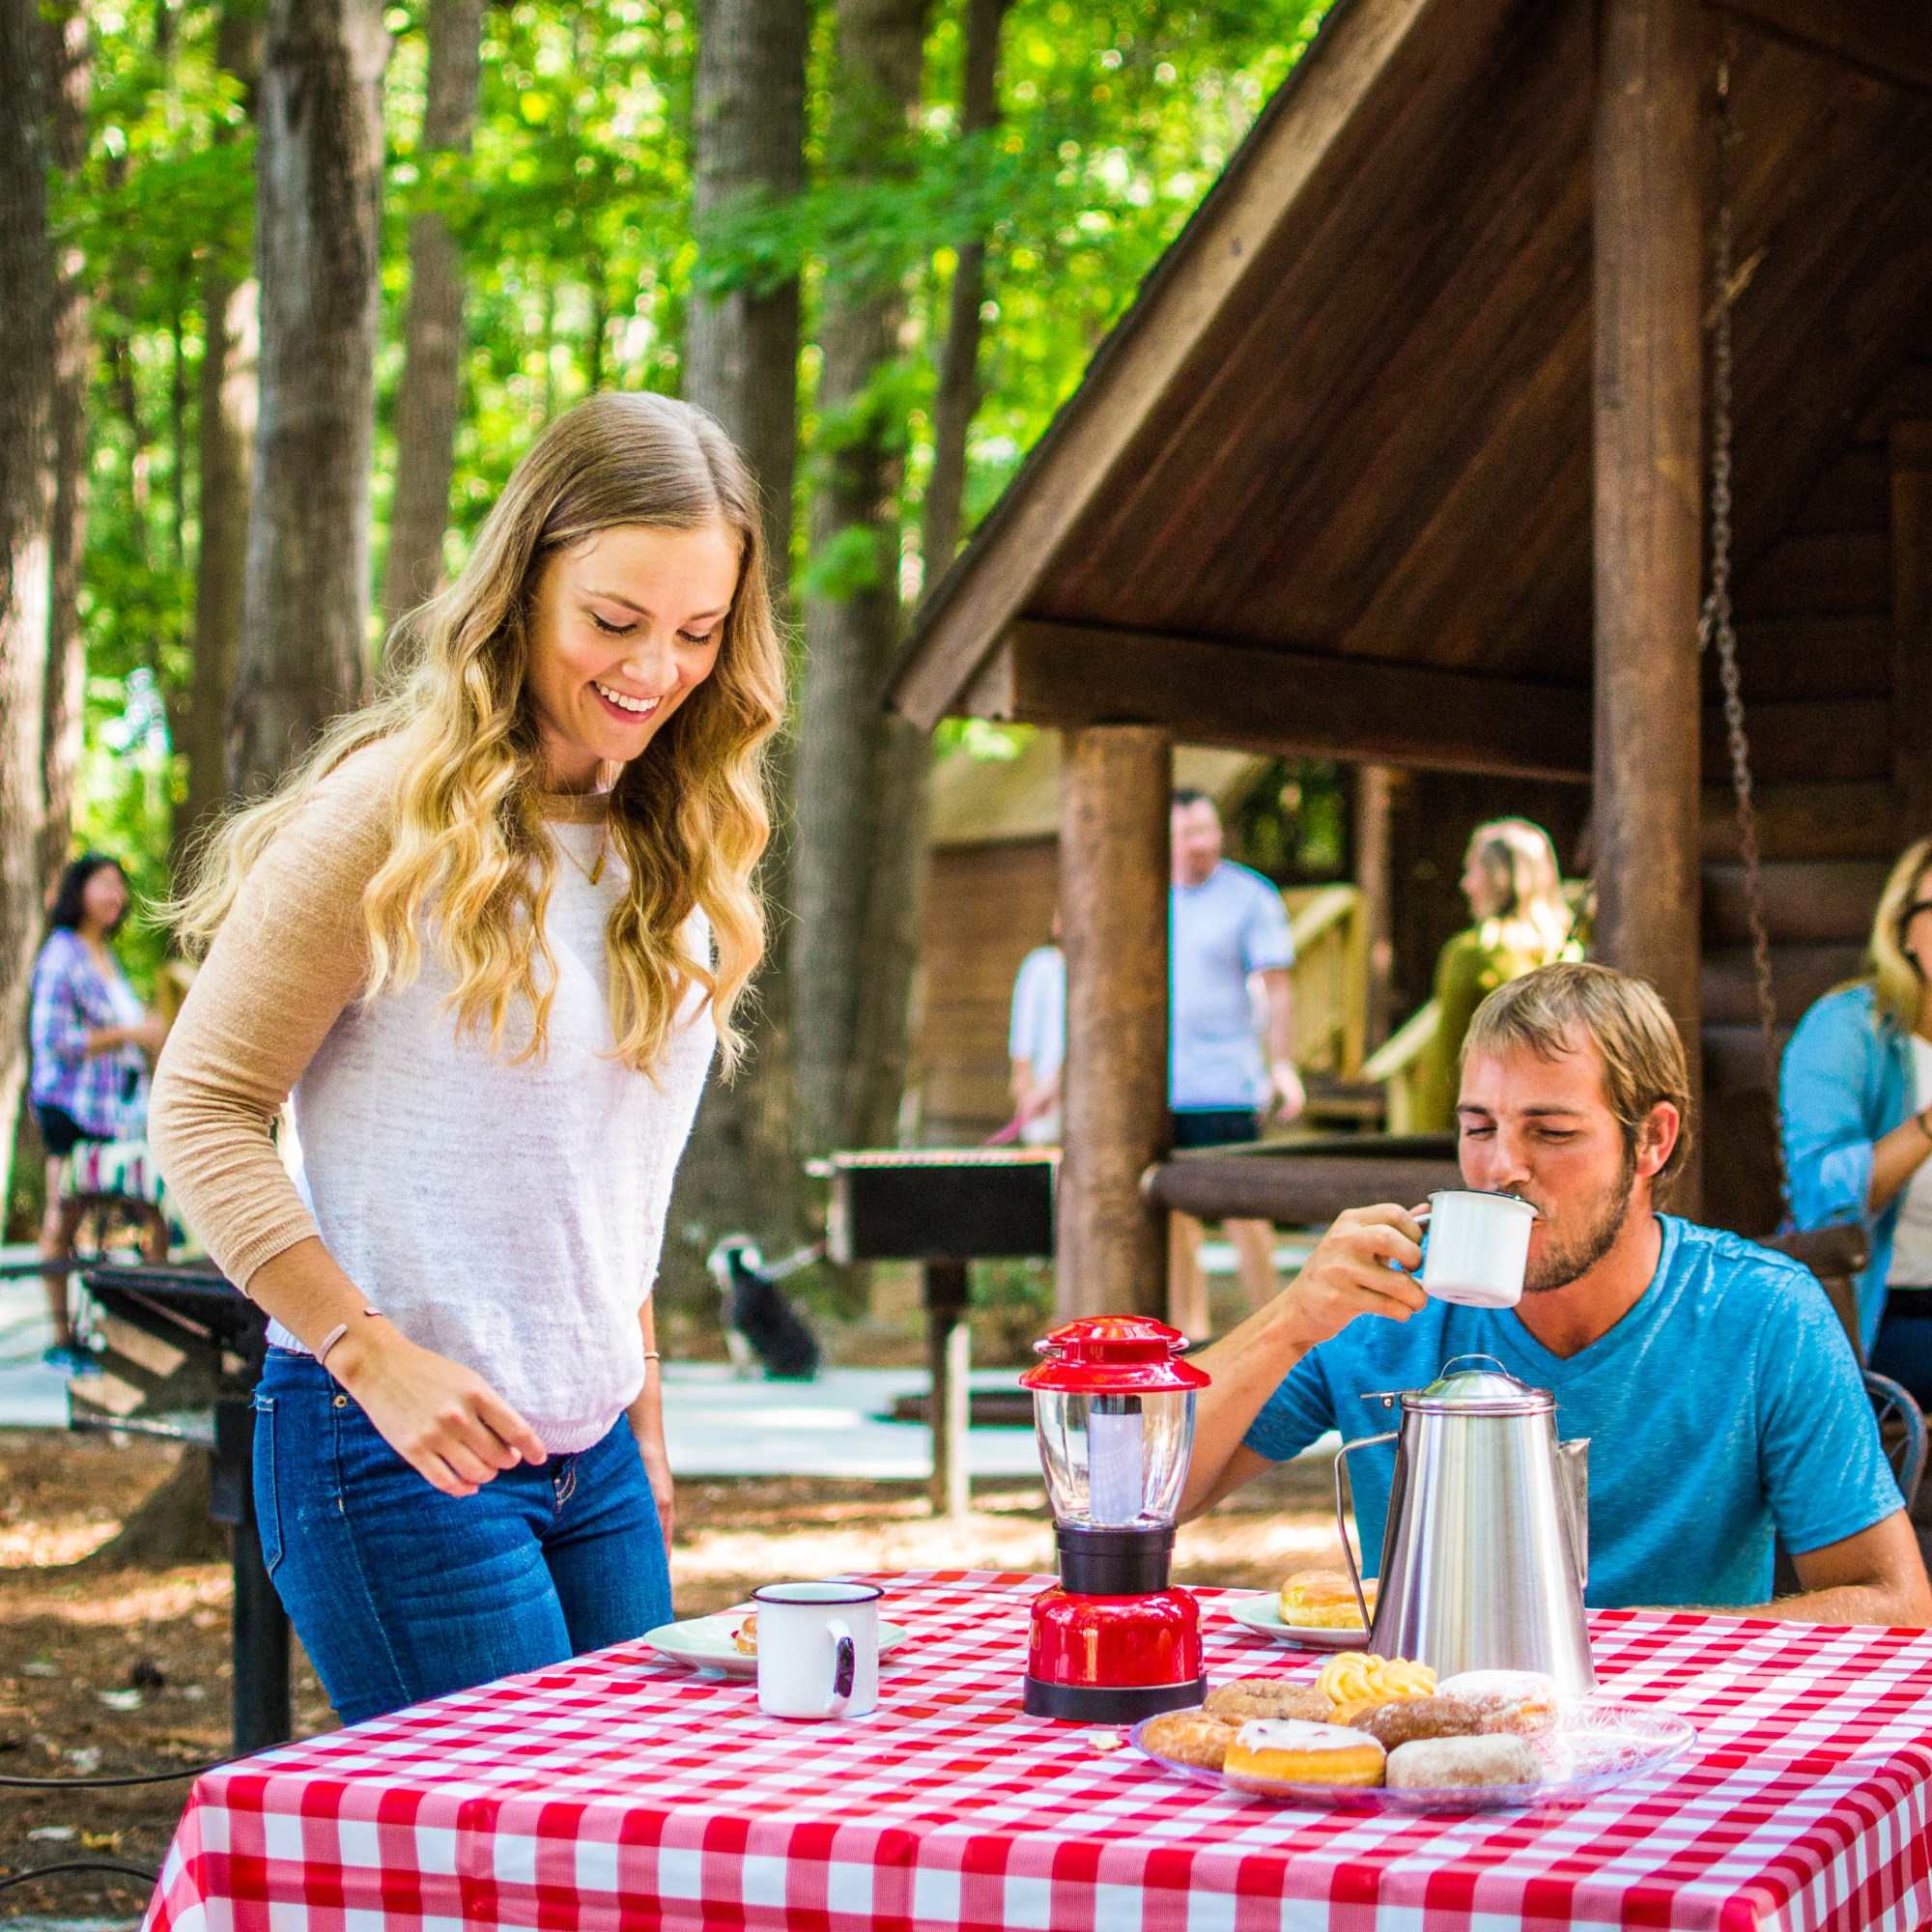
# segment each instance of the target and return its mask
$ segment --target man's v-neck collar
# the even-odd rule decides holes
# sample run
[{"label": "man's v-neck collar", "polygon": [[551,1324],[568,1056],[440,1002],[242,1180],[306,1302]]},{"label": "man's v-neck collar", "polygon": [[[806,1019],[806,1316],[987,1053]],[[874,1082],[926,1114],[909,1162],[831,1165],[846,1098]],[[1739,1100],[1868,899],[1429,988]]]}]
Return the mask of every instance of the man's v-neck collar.
[{"label": "man's v-neck collar", "polygon": [[1683,1223],[1675,1217],[1658,1214],[1662,1236],[1658,1259],[1651,1279],[1638,1298],[1609,1330],[1574,1355],[1560,1356],[1546,1347],[1521,1321],[1517,1307],[1497,1311],[1513,1343],[1537,1366],[1539,1373],[1554,1378],[1571,1378],[1594,1369],[1638,1344],[1662,1294],[1682,1236]]}]

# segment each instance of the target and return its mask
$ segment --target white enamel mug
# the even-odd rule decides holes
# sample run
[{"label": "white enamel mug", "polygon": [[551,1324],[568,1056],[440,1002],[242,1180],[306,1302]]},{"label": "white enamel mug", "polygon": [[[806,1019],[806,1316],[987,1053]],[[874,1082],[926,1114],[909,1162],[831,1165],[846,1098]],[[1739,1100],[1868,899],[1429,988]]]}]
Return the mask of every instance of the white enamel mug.
[{"label": "white enamel mug", "polygon": [[1517,1306],[1522,1294],[1530,1235],[1538,1212],[1531,1204],[1512,1195],[1469,1190],[1441,1190],[1432,1194],[1420,1278],[1425,1293],[1435,1299],[1471,1306],[1500,1308]]},{"label": "white enamel mug", "polygon": [[857,1718],[874,1710],[878,1701],[878,1605],[883,1593],[875,1586],[859,1582],[816,1581],[768,1585],[755,1590],[758,1700],[765,1714],[787,1719],[815,1719]]}]

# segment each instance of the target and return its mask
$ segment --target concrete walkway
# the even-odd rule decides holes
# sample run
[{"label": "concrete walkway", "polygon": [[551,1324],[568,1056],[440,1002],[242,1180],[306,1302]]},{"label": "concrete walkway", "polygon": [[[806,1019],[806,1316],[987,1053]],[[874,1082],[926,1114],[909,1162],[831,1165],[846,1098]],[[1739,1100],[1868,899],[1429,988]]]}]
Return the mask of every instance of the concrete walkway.
[{"label": "concrete walkway", "polygon": [[[806,1475],[878,1480],[920,1480],[930,1474],[929,1443],[924,1425],[885,1420],[896,1397],[925,1391],[923,1369],[831,1369],[809,1384],[737,1379],[725,1364],[671,1363],[665,1366],[666,1438],[675,1472],[690,1477]],[[65,1428],[69,1422],[65,1378],[39,1359],[52,1338],[41,1282],[33,1277],[0,1282],[0,1428]],[[980,1477],[1037,1475],[1039,1463],[1031,1429],[974,1429],[969,1439],[971,1471]],[[975,1373],[975,1387],[1015,1387],[1018,1370]],[[31,1256],[31,1250],[4,1249],[0,1260]]]},{"label": "concrete walkway", "polygon": [[[895,1398],[926,1391],[923,1369],[827,1369],[811,1383],[740,1380],[724,1363],[665,1364],[665,1426],[671,1464],[678,1475],[692,1478],[798,1475],[867,1480],[923,1480],[931,1474],[929,1439],[923,1424],[887,1420]],[[51,1336],[41,1281],[31,1277],[0,1281],[0,1428],[66,1428],[68,1420],[65,1378],[39,1360]],[[1037,1476],[1039,1466],[1032,1429],[976,1428],[969,1434],[970,1473],[980,1478]],[[976,1371],[975,1388],[1015,1387],[1019,1370]],[[1233,1256],[1223,1243],[1208,1243],[1205,1257],[1210,1271],[1232,1270]],[[1290,1240],[1279,1250],[1278,1264],[1292,1270],[1305,1258],[1305,1247]],[[4,1247],[0,1262],[32,1258],[29,1248]]]}]

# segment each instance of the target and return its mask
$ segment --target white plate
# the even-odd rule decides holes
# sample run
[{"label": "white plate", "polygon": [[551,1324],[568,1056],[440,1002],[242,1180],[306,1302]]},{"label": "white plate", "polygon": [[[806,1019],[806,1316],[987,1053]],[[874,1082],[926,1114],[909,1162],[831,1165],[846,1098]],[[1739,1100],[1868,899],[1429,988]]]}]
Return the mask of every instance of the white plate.
[{"label": "white plate", "polygon": [[1616,1785],[1664,1769],[1696,1741],[1696,1731],[1685,1719],[1654,1708],[1585,1702],[1567,1710],[1552,1731],[1525,1739],[1543,1761],[1547,1776],[1537,1782],[1520,1785],[1447,1789],[1394,1789],[1293,1784],[1226,1776],[1221,1772],[1184,1765],[1149,1750],[1141,1739],[1149,1719],[1133,1727],[1128,1741],[1157,1765],[1191,1781],[1282,1804],[1356,1811],[1462,1812],[1575,1804]]},{"label": "white plate", "polygon": [[1317,1651],[1340,1651],[1366,1648],[1366,1634],[1360,1628],[1347,1629],[1294,1626],[1285,1623],[1280,1616],[1278,1594],[1241,1598],[1227,1605],[1228,1613],[1248,1629],[1288,1645]]},{"label": "white plate", "polygon": [[[643,1640],[668,1661],[696,1668],[709,1668],[731,1676],[751,1678],[756,1675],[757,1659],[737,1650],[734,1636],[745,1616],[756,1606],[747,1604],[716,1615],[668,1624],[646,1633]],[[879,1647],[882,1660],[906,1639],[910,1633],[903,1627],[882,1620],[879,1626]]]}]

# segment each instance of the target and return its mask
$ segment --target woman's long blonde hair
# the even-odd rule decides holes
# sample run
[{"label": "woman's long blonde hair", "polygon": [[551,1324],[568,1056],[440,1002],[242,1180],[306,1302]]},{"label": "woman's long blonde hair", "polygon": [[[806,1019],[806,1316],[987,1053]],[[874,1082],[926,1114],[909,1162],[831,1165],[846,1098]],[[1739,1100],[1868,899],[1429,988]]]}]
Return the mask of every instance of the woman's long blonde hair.
[{"label": "woman's long blonde hair", "polygon": [[[629,887],[607,926],[613,1028],[621,1060],[646,1072],[659,1063],[692,987],[709,1001],[727,1065],[737,1054],[731,1009],[763,952],[764,923],[751,875],[769,836],[761,749],[783,718],[783,649],[767,592],[754,482],[718,423],[696,407],[651,394],[599,394],[548,428],[517,467],[456,582],[399,627],[390,688],[368,706],[336,722],[275,793],[226,817],[193,858],[190,884],[174,910],[188,944],[205,946],[224,920],[250,867],[331,772],[377,740],[404,741],[390,852],[366,887],[361,907],[372,964],[364,997],[409,984],[420,971],[425,939],[456,982],[449,1001],[459,1031],[486,1035],[492,1050],[524,1060],[543,1052],[556,974],[543,927],[557,863],[540,812],[544,776],[526,685],[531,612],[542,575],[555,554],[615,526],[695,528],[721,522],[740,539],[739,576],[715,668],[618,777],[610,803],[610,837],[629,867]],[[709,920],[713,958],[694,957],[683,936],[694,910]]]},{"label": "woman's long blonde hair", "polygon": [[1868,946],[1870,978],[1876,1008],[1908,1035],[1918,1029],[1927,986],[1926,965],[1915,963],[1902,946],[1904,916],[1915,899],[1918,886],[1932,865],[1932,838],[1924,838],[1908,846],[1893,867],[1878,903]]},{"label": "woman's long blonde hair", "polygon": [[1544,829],[1525,819],[1511,817],[1484,823],[1473,831],[1470,843],[1475,862],[1492,886],[1497,909],[1480,923],[1486,937],[1508,942],[1547,965],[1566,956],[1580,958],[1580,951],[1569,952],[1575,916],[1563,893],[1559,867],[1552,843]]}]

